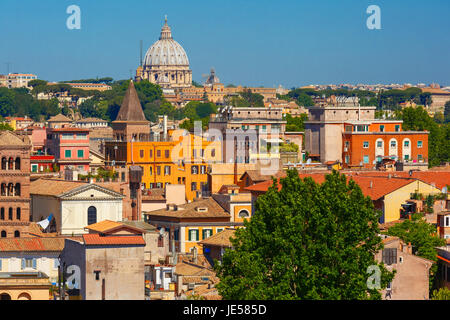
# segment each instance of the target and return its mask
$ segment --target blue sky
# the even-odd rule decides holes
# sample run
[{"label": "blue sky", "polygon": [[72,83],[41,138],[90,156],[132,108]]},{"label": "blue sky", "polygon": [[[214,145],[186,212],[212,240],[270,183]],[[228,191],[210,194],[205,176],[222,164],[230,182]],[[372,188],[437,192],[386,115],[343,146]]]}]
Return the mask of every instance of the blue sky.
[{"label": "blue sky", "polygon": [[[254,86],[276,86],[280,84],[288,88],[311,84],[348,83],[437,83],[450,86],[450,18],[450,0],[370,0],[269,0],[243,0],[239,1],[195,0],[188,1],[134,0],[121,1],[113,0],[0,0],[0,74],[6,73],[8,61],[12,72],[29,72],[37,74],[39,78],[54,81],[110,76],[116,79],[130,78],[130,69],[134,73],[139,61],[139,41],[143,39],[144,51],[157,40],[166,14],[175,40],[183,46],[189,57],[194,80],[202,82],[202,76],[214,67],[222,82]],[[81,30],[70,30],[66,28],[67,7],[74,4],[81,8]],[[366,26],[367,15],[366,10],[369,5],[378,5],[381,9],[381,30],[369,30]]]}]

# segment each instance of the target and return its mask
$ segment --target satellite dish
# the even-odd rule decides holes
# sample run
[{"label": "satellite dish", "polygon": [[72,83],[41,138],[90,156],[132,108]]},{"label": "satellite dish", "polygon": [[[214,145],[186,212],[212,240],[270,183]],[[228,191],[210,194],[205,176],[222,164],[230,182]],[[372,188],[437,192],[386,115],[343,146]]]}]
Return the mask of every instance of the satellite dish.
[{"label": "satellite dish", "polygon": [[164,236],[165,230],[165,229],[163,226],[160,230],[160,236]]},{"label": "satellite dish", "polygon": [[306,163],[308,164],[311,164],[311,159],[309,157]]},{"label": "satellite dish", "polygon": [[443,186],[442,193],[447,193],[448,191],[448,189],[446,185],[444,188]]}]

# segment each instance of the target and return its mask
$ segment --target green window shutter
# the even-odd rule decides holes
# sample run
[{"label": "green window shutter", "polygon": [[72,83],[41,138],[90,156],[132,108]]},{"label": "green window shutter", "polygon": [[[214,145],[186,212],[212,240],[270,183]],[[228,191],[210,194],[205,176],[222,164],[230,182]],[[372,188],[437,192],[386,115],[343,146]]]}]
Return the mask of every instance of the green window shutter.
[{"label": "green window shutter", "polygon": [[0,272],[2,269],[2,259],[0,259]]},{"label": "green window shutter", "polygon": [[78,158],[84,158],[84,150],[78,150],[77,152]]},{"label": "green window shutter", "polygon": [[65,158],[71,158],[71,150],[65,150]]},{"label": "green window shutter", "polygon": [[206,231],[208,230],[204,229],[202,231],[202,239],[206,239]]}]

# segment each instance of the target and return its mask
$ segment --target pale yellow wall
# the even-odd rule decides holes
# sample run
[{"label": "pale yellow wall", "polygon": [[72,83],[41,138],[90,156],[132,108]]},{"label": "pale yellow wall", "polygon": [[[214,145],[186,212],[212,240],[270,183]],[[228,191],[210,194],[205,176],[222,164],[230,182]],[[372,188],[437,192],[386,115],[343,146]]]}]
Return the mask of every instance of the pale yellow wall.
[{"label": "pale yellow wall", "polygon": [[50,295],[49,291],[50,285],[46,288],[37,288],[27,287],[25,283],[22,288],[3,290],[0,283],[0,294],[4,294],[5,293],[10,295],[11,296],[11,300],[50,300]]},{"label": "pale yellow wall", "polygon": [[[59,253],[46,253],[38,255],[17,253],[11,252],[13,253],[5,253],[0,257],[1,265],[0,272],[35,272],[39,271],[45,273],[49,278],[50,282],[57,282],[58,276],[58,270],[57,263],[55,268],[55,262],[58,258]],[[22,269],[22,258],[36,258],[36,269],[28,268]]]},{"label": "pale yellow wall", "polygon": [[441,191],[437,188],[432,186],[421,181],[417,180],[403,187],[398,189],[391,193],[385,196],[384,205],[385,223],[393,221],[400,219],[400,210],[402,204],[406,203],[406,200],[410,199],[412,193],[417,192],[422,194],[425,196],[432,193],[435,194]]},{"label": "pale yellow wall", "polygon": [[[144,246],[137,246],[135,247],[86,248],[86,268],[85,272],[86,276],[86,300],[98,300],[102,298],[102,279],[105,279],[105,300],[144,300],[145,295],[144,290],[145,279],[144,278]],[[95,270],[101,271],[100,276],[100,280],[95,279]]]}]

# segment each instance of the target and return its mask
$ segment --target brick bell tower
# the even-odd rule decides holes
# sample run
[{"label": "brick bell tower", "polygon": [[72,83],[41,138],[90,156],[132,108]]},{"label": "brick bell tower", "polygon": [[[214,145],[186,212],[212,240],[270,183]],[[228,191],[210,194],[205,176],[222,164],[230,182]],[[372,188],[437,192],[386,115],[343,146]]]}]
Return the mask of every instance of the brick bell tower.
[{"label": "brick bell tower", "polygon": [[111,123],[113,131],[114,140],[128,142],[135,141],[148,141],[150,134],[150,122],[146,119],[137,94],[133,80],[131,80],[118,114],[116,120]]}]

